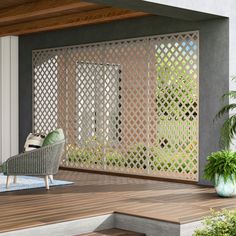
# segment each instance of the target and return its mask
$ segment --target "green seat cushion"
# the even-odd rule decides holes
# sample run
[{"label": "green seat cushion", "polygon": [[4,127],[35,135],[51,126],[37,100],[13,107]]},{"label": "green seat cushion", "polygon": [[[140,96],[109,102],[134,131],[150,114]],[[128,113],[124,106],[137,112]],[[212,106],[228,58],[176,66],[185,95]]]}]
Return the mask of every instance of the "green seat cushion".
[{"label": "green seat cushion", "polygon": [[60,128],[58,129],[57,129],[49,133],[44,140],[43,145],[41,146],[45,146],[56,143],[57,142],[61,141],[65,139],[63,130]]}]

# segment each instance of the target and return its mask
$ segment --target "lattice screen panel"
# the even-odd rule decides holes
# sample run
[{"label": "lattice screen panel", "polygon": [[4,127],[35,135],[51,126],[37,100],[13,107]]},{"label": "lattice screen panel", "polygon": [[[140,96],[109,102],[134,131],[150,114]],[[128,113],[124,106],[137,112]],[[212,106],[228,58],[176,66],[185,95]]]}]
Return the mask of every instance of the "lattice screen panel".
[{"label": "lattice screen panel", "polygon": [[62,127],[65,131],[67,141],[65,155],[62,161],[62,166],[108,171],[198,181],[198,98],[199,42],[198,32],[189,32],[168,35],[99,43],[60,48],[33,51],[33,76],[34,82],[33,105],[34,111],[33,118],[34,132],[41,132],[46,133],[58,127]]}]

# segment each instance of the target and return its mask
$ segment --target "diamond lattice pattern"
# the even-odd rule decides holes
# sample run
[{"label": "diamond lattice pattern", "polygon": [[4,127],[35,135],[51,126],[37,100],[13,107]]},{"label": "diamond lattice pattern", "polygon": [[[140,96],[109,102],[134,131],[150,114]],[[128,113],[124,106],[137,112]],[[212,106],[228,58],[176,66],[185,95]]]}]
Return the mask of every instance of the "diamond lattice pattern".
[{"label": "diamond lattice pattern", "polygon": [[183,33],[100,43],[61,48],[33,51],[33,69],[34,89],[33,104],[34,112],[33,117],[34,131],[46,133],[58,127],[62,127],[65,131],[67,140],[65,156],[62,161],[63,166],[86,169],[93,169],[106,171],[198,181],[198,97],[199,37],[198,32]]}]

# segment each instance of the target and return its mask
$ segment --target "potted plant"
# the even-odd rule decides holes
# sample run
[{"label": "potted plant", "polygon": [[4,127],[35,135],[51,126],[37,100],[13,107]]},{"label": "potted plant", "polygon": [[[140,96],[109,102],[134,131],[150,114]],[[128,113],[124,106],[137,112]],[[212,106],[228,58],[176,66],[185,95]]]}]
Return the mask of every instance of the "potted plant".
[{"label": "potted plant", "polygon": [[215,152],[208,156],[207,159],[207,163],[205,167],[204,174],[206,179],[211,181],[214,182],[216,191],[219,196],[224,197],[228,197],[233,196],[236,192],[236,153],[228,150],[223,150],[221,151]]}]

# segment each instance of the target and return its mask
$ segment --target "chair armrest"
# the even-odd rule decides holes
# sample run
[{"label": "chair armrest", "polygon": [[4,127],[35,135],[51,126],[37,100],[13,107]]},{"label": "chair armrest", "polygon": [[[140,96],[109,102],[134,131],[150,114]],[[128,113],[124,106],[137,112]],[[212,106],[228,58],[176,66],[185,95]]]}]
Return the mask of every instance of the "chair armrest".
[{"label": "chair armrest", "polygon": [[50,146],[48,145],[49,146],[42,147],[38,149],[36,149],[29,151],[18,154],[11,157],[6,160],[6,163],[16,160],[18,158],[24,158],[31,157],[35,158],[39,156],[37,155],[40,155],[41,152],[48,150],[50,150]]},{"label": "chair armrest", "polygon": [[53,145],[49,145],[44,147],[27,152],[16,155],[9,158],[5,163],[4,174],[11,175],[17,174],[20,175],[20,174],[25,175],[30,175],[47,174],[49,169],[51,168],[51,161],[50,156],[52,155],[53,151]]},{"label": "chair armrest", "polygon": [[64,148],[65,140],[60,141],[54,144],[43,147],[27,152],[16,155],[9,158],[3,165],[3,171],[5,175],[49,175],[54,174],[58,171],[60,159],[62,155]]}]

